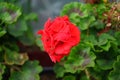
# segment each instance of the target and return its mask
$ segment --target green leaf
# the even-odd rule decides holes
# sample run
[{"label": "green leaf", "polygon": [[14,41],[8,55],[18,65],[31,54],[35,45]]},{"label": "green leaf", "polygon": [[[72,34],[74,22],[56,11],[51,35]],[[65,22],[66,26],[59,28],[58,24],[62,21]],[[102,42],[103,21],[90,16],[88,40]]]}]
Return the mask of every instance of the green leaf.
[{"label": "green leaf", "polygon": [[39,62],[37,61],[27,61],[22,67],[20,71],[13,71],[9,79],[10,80],[17,80],[15,79],[20,80],[40,80],[39,74],[42,70],[42,68],[43,67],[39,66]]},{"label": "green leaf", "polygon": [[98,21],[94,21],[91,25],[91,26],[96,28],[97,29],[103,29],[105,27],[105,23],[102,22],[102,20],[96,20]]},{"label": "green leaf", "polygon": [[102,70],[97,66],[93,67],[95,68],[89,68],[89,73],[92,77],[93,79],[98,80],[109,80],[107,79],[109,72],[108,70]]},{"label": "green leaf", "polygon": [[96,57],[96,56],[91,50],[90,52],[91,48],[91,45],[87,43],[82,43],[84,44],[81,43],[79,48],[80,52],[80,56],[82,56],[84,61],[83,62],[81,66],[82,71],[83,70],[87,67],[94,67],[95,64],[94,61]]},{"label": "green leaf", "polygon": [[85,42],[90,45],[91,45],[92,48],[93,46],[94,45],[98,45],[98,43],[96,37],[93,35],[91,35],[87,36],[83,35],[84,41]]},{"label": "green leaf", "polygon": [[61,10],[61,15],[68,15],[69,16],[71,21],[76,25],[80,27],[81,30],[85,30],[89,28],[92,23],[96,20],[94,15],[92,15],[91,11],[92,13],[92,6],[89,4],[84,4],[77,2],[72,2],[72,3],[65,5],[62,11]]},{"label": "green leaf", "polygon": [[103,40],[107,39],[110,40],[114,40],[112,41],[116,40],[114,37],[109,34],[104,33],[100,35],[99,39],[101,40],[102,39]]},{"label": "green leaf", "polygon": [[110,42],[111,41],[107,42],[108,43],[99,47],[106,51],[110,51],[109,50],[111,46]]},{"label": "green leaf", "polygon": [[117,44],[116,41],[116,39],[112,36],[108,34],[104,33],[100,35],[99,38],[98,42],[98,46],[104,50],[105,51],[109,51],[109,50],[112,45],[113,44]]},{"label": "green leaf", "polygon": [[114,32],[116,33],[114,34],[116,39],[118,40],[116,40],[117,42],[119,46],[120,44],[120,39],[119,41],[120,37],[120,31],[116,31],[118,32]]},{"label": "green leaf", "polygon": [[35,42],[35,37],[33,33],[32,28],[29,26],[28,30],[24,33],[25,34],[19,37],[20,42],[24,44],[24,45],[28,45],[29,46],[34,44]]},{"label": "green leaf", "polygon": [[23,65],[22,69],[23,71],[27,71],[27,70],[31,71],[31,76],[33,74],[37,74],[41,72],[42,71],[42,67],[39,65],[39,61],[28,61]]},{"label": "green leaf", "polygon": [[[82,30],[85,30],[89,28],[91,24],[95,21],[95,17],[93,16],[89,16],[83,19],[81,17],[80,23],[79,21],[80,25],[80,29]],[[87,24],[86,25],[86,23],[87,23]],[[84,27],[84,28],[83,29],[83,27]]]},{"label": "green leaf", "polygon": [[76,25],[80,22],[80,18],[78,13],[71,13],[69,19],[70,17],[71,22],[75,24]]},{"label": "green leaf", "polygon": [[[8,50],[12,51],[19,52],[19,47],[16,41],[12,39],[10,40],[11,39],[6,39],[10,41],[1,47],[5,50],[3,51],[10,51]],[[10,38],[11,38],[11,37],[10,36]],[[6,41],[6,40],[5,39],[5,41]],[[12,45],[11,46],[11,44],[12,44]]]},{"label": "green leaf", "polygon": [[[104,33],[100,35],[99,38],[98,46],[104,45],[109,41],[115,41],[116,39],[112,36],[108,34]],[[108,45],[109,47],[109,42]]]},{"label": "green leaf", "polygon": [[64,62],[65,73],[66,72],[74,73],[85,69],[88,67],[94,67],[95,65],[94,61],[96,57],[93,52],[90,51],[91,47],[90,49],[91,45],[81,43],[72,49],[70,55],[69,53],[69,57],[68,55],[66,60],[65,58],[66,61],[62,61]]},{"label": "green leaf", "polygon": [[31,14],[27,14],[25,17],[25,20],[37,20],[38,18],[37,19],[38,16],[34,13],[29,13]]},{"label": "green leaf", "polygon": [[0,29],[0,37],[4,36],[6,33],[6,31],[4,30],[1,31]]},{"label": "green leaf", "polygon": [[84,57],[83,55],[84,59],[84,61],[82,65],[82,68],[80,68],[84,70],[86,67],[94,67],[95,65],[94,61],[96,57],[93,52],[88,53],[90,54],[84,53]]},{"label": "green leaf", "polygon": [[69,3],[65,5],[64,6],[64,7],[61,12],[60,14],[61,16],[66,15],[70,15],[70,13],[74,12],[72,13],[77,12],[75,10],[81,11],[78,9],[80,9],[81,3],[77,2],[72,2],[70,3]]},{"label": "green leaf", "polygon": [[97,59],[99,60],[96,60],[96,62],[100,69],[104,70],[108,70],[113,68],[113,66],[114,60],[101,59]]},{"label": "green leaf", "polygon": [[109,80],[120,80],[120,55],[117,56],[117,62],[116,60],[113,66],[113,69],[110,73],[108,77]]},{"label": "green leaf", "polygon": [[[95,17],[93,16],[86,16],[88,17],[80,18],[78,24],[81,30],[85,30],[89,28],[90,27],[92,27],[90,25],[95,21]],[[74,20],[76,20],[75,18]],[[87,24],[86,25],[86,23],[87,23]]]},{"label": "green leaf", "polygon": [[[68,60],[64,63],[65,71],[67,72],[74,73],[81,70],[81,66],[83,62],[83,57],[78,56],[77,58],[75,57],[70,57],[72,58],[68,57]],[[70,66],[71,66],[71,67],[70,68]]]},{"label": "green leaf", "polygon": [[18,37],[24,35],[25,31],[29,30],[28,29],[27,23],[26,23],[24,19],[23,20],[19,20],[16,24],[14,24],[9,27],[8,28],[8,32],[12,35],[16,37]]},{"label": "green leaf", "polygon": [[4,65],[0,63],[0,80],[4,80],[2,78],[3,73],[4,74],[6,66],[5,68],[5,65]]},{"label": "green leaf", "polygon": [[56,76],[57,78],[62,77],[64,76],[65,70],[64,66],[61,65],[57,63],[54,67],[54,71],[56,74]]},{"label": "green leaf", "polygon": [[[90,23],[88,21],[90,19],[87,18],[83,18],[85,19],[81,19],[79,23],[80,30],[85,30],[89,28]],[[87,25],[86,23],[87,22]]]},{"label": "green leaf", "polygon": [[[66,72],[75,73],[77,71],[81,70],[81,66],[84,60],[85,59],[81,56],[80,55],[78,50],[79,46],[80,45],[77,46],[72,48],[72,49],[68,57],[67,56],[67,60],[64,64],[65,70]],[[71,66],[71,67],[70,68],[70,66]]]},{"label": "green leaf", "polygon": [[40,47],[41,50],[45,50],[43,48],[42,40],[41,42],[40,37],[37,37],[35,43],[36,41],[36,45],[39,47]]},{"label": "green leaf", "polygon": [[66,76],[62,79],[65,80],[76,80],[75,76],[69,75],[70,76]]},{"label": "green leaf", "polygon": [[13,51],[12,51],[8,49],[7,48],[4,56],[5,62],[5,63],[9,65],[17,64],[18,65],[23,65],[25,62],[26,61],[28,60],[28,56],[27,53],[20,53]]},{"label": "green leaf", "polygon": [[14,22],[16,22],[18,18],[21,14],[21,12],[20,8],[10,3],[1,2],[0,5],[0,18],[4,23],[11,24]]}]

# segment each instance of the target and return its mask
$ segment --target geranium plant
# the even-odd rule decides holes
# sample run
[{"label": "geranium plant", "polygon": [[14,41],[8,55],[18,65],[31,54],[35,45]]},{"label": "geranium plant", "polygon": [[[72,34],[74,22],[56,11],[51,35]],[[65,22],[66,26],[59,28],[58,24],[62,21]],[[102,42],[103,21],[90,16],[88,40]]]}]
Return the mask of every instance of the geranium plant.
[{"label": "geranium plant", "polygon": [[[115,1],[117,2],[112,2],[105,0],[98,0],[100,1],[92,0],[86,0],[87,2],[91,1],[93,2],[88,3],[72,2],[68,4],[66,4],[61,12],[61,16],[63,16],[67,15],[72,23],[73,24],[77,26],[80,29],[81,35],[78,34],[77,36],[81,37],[80,43],[77,45],[69,49],[71,49],[71,50],[68,55],[61,59],[60,62],[56,63],[54,67],[54,69],[57,78],[63,78],[63,80],[120,80],[120,34],[120,4],[119,0]],[[45,35],[45,32],[39,33],[43,36],[42,38],[44,46],[45,47],[46,47],[45,44],[50,48],[52,44],[50,43],[51,41],[52,37],[54,41],[55,37],[48,36],[51,38],[48,38],[46,35],[48,35],[49,35],[49,33],[47,34],[47,30]],[[46,27],[50,27],[50,31],[53,30],[60,29],[62,24],[66,23],[65,22],[57,23],[55,24],[49,21],[48,22],[45,26]],[[58,56],[59,54],[56,50],[56,54],[52,53],[51,53],[45,48],[50,56],[52,54]],[[46,42],[44,45],[44,41],[45,37],[47,37],[50,41],[48,44]],[[65,35],[67,39],[68,35],[62,34],[64,35],[59,35],[56,37],[61,37],[61,40]],[[63,51],[61,54],[63,53],[64,55],[64,47],[59,49],[60,52]],[[70,41],[70,44],[73,44],[76,39],[75,37],[73,41]],[[73,34],[74,30],[74,28],[72,33],[72,29],[70,33],[67,34]],[[65,26],[67,27],[63,30],[62,31],[67,30],[65,29],[69,26]],[[53,24],[55,25],[52,27],[51,27]],[[56,45],[59,46],[60,46],[60,44]],[[58,32],[62,30],[57,31]],[[52,45],[55,46],[55,45],[56,44]],[[57,57],[55,58],[58,59]]]},{"label": "geranium plant", "polygon": [[18,6],[15,5],[15,0],[11,0],[7,2],[3,1],[3,0],[1,1],[0,4],[0,80],[40,80],[39,74],[42,70],[42,67],[40,66],[38,61],[30,61],[27,52],[27,50],[21,51],[21,49],[19,43],[23,44],[24,45],[34,45],[35,41],[35,39],[30,27],[30,24],[27,23],[30,21],[36,19],[36,15],[32,13],[26,15],[22,10],[22,7]]}]

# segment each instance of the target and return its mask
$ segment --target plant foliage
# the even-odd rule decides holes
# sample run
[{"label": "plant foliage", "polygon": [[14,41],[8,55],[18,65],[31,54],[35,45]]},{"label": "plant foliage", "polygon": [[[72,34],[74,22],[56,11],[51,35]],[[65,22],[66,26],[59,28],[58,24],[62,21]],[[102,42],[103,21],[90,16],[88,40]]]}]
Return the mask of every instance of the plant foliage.
[{"label": "plant foliage", "polygon": [[117,2],[111,3],[105,0],[100,2],[96,4],[88,4],[77,2],[72,2],[68,4],[66,4],[61,12],[61,16],[66,15],[68,15],[73,23],[80,28],[81,32],[81,40],[80,44],[72,48],[70,55],[64,58],[61,62],[56,64],[54,68],[55,73],[58,78],[63,76],[64,80],[76,80],[74,79],[81,80],[120,80],[120,69],[119,71],[120,65],[120,2],[116,3]]},{"label": "plant foliage", "polygon": [[40,80],[39,74],[42,70],[42,67],[39,65],[38,61],[30,61],[28,55],[27,50],[23,51],[21,51],[20,44],[26,45],[28,46],[35,45],[35,42],[36,38],[35,38],[30,25],[30,21],[36,20],[37,18],[36,14],[32,13],[28,14],[25,14],[23,10],[22,12],[22,7],[18,6],[15,5],[17,1],[13,0],[7,1],[9,2],[2,1],[0,0],[1,1],[0,4],[0,80]]}]

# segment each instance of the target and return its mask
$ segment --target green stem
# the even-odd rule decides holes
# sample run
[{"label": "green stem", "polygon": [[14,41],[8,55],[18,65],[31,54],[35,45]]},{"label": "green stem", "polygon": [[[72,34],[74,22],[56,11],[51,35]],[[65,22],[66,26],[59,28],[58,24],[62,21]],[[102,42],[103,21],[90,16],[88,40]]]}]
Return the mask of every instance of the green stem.
[{"label": "green stem", "polygon": [[90,75],[87,69],[85,69],[85,73],[88,79],[89,80],[90,80]]}]

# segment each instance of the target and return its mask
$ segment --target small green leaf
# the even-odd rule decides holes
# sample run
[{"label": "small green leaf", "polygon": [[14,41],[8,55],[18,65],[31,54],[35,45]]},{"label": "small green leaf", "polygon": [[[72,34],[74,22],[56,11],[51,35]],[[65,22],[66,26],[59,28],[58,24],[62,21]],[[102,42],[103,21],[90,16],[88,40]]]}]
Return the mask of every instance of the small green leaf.
[{"label": "small green leaf", "polygon": [[40,80],[39,74],[42,70],[42,68],[43,67],[39,66],[39,62],[37,61],[28,61],[22,66],[21,71],[14,71],[10,73],[12,73],[9,79],[10,80],[17,80],[15,79],[20,80]]},{"label": "small green leaf", "polygon": [[[104,33],[100,35],[99,39],[98,46],[104,45],[109,41],[115,41],[116,39],[112,36],[108,34]],[[109,42],[108,45],[109,47]]]},{"label": "small green leaf", "polygon": [[102,20],[96,20],[98,21],[94,21],[91,25],[91,26],[96,28],[97,29],[103,29],[105,27],[105,23],[102,22]]},{"label": "small green leaf", "polygon": [[42,71],[42,67],[39,65],[39,61],[28,61],[23,65],[22,70],[25,70],[23,71],[27,70],[26,71],[29,70],[31,71],[31,76],[33,74],[40,73]]},{"label": "small green leaf", "polygon": [[89,72],[90,76],[91,76],[96,80],[109,80],[107,79],[109,72],[106,70],[102,70],[97,66],[96,66],[92,68],[89,68]]},{"label": "small green leaf", "polygon": [[72,2],[70,3],[69,3],[65,5],[64,6],[64,7],[61,12],[60,14],[61,16],[66,15],[71,15],[69,14],[73,12],[74,14],[75,10],[78,10],[81,14],[79,6],[80,8],[81,4],[82,3],[76,2]]},{"label": "small green leaf", "polygon": [[107,60],[103,59],[98,59],[100,60],[96,60],[96,62],[100,69],[105,70],[112,69],[113,67],[114,60],[109,60],[105,59]]},{"label": "small green leaf", "polygon": [[76,25],[80,22],[80,18],[78,13],[72,13],[71,12],[70,17],[71,22],[75,24]]},{"label": "small green leaf", "polygon": [[110,42],[111,41],[107,42],[108,43],[99,47],[106,51],[108,51],[109,50],[111,46]]},{"label": "small green leaf", "polygon": [[6,32],[7,31],[3,30],[1,31],[0,32],[0,37],[4,36],[6,33]]},{"label": "small green leaf", "polygon": [[112,41],[116,40],[114,37],[109,34],[104,33],[100,35],[99,40],[107,40],[105,39],[110,40],[114,40]]},{"label": "small green leaf", "polygon": [[27,53],[20,53],[13,51],[12,51],[8,49],[6,49],[6,52],[4,57],[5,61],[6,64],[11,65],[15,64],[19,65],[23,65],[25,62],[26,61],[28,60],[28,56]]},{"label": "small green leaf", "polygon": [[55,70],[56,76],[57,78],[62,77],[64,76],[65,70],[64,66],[61,65],[57,63],[54,67],[54,72]]},{"label": "small green leaf", "polygon": [[88,45],[89,44],[93,46],[94,45],[98,45],[97,39],[96,39],[94,35],[84,36],[83,34],[83,38],[85,39],[84,43],[85,41]]},{"label": "small green leaf", "polygon": [[83,67],[81,69],[83,70],[87,67],[94,67],[95,66],[95,62],[94,61],[96,57],[93,52],[89,52],[91,53],[84,53],[84,57],[83,55],[84,59],[84,61],[81,66]]},{"label": "small green leaf", "polygon": [[120,80],[120,55],[117,56],[117,62],[116,60],[113,66],[113,69],[110,73],[108,77],[109,80]]},{"label": "small green leaf", "polygon": [[[75,57],[70,57],[72,58],[68,57],[68,60],[64,63],[64,67],[66,72],[74,73],[81,70],[81,66],[84,60],[83,61],[83,57],[78,56],[77,58]],[[70,66],[71,66],[71,67],[70,68]]]},{"label": "small green leaf", "polygon": [[40,37],[37,37],[36,40],[36,45],[40,47],[41,50],[45,50],[43,48],[43,45],[40,39]]},{"label": "small green leaf", "polygon": [[31,46],[32,45],[35,43],[35,37],[30,26],[29,26],[28,30],[24,33],[25,34],[19,37],[20,42],[24,44],[25,45]]},{"label": "small green leaf", "polygon": [[19,21],[15,24],[13,24],[9,27],[8,28],[8,32],[12,35],[16,37],[22,36],[25,32],[26,31],[28,30],[28,27],[26,22],[23,18],[23,20],[17,20]]},{"label": "small green leaf", "polygon": [[65,6],[61,12],[61,15],[67,15],[71,18],[70,19],[75,25],[79,26],[81,30],[85,30],[89,28],[91,24],[95,21],[95,16],[91,14],[92,8],[93,7],[89,4],[84,4],[77,2],[72,2],[72,3],[65,5]]},{"label": "small green leaf", "polygon": [[34,13],[29,13],[31,14],[27,14],[25,17],[25,20],[37,20],[38,18],[37,19],[38,16]]},{"label": "small green leaf", "polygon": [[81,30],[85,30],[88,29],[90,24],[89,23],[86,24],[87,21],[88,23],[88,19],[89,18],[83,18],[85,19],[81,19],[79,23],[79,26]]}]

